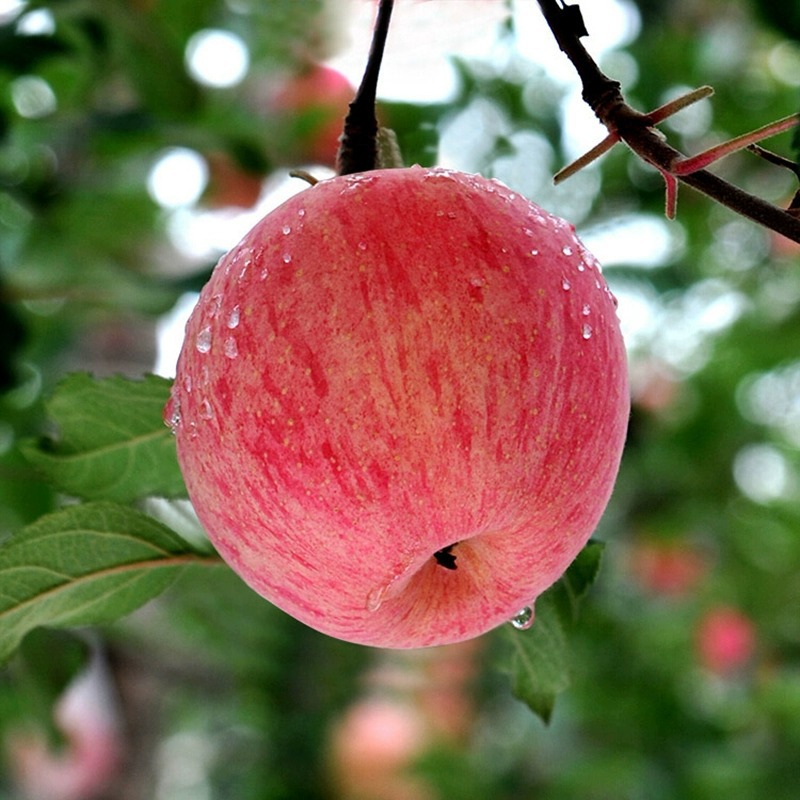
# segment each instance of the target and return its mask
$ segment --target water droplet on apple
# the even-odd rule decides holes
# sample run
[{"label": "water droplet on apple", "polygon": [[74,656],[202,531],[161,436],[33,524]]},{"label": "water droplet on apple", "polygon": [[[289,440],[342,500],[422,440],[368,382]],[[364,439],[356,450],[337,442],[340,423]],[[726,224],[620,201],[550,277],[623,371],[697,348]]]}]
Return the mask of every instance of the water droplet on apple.
[{"label": "water droplet on apple", "polygon": [[285,223],[282,227],[282,233],[285,235],[289,235],[291,232],[291,226]]},{"label": "water droplet on apple", "polygon": [[292,255],[288,252],[283,254],[282,259],[285,264],[290,264],[292,260]]},{"label": "water droplet on apple", "polygon": [[367,248],[367,243],[361,240],[358,244],[358,249],[361,251],[365,251]]},{"label": "water droplet on apple", "polygon": [[268,277],[269,272],[267,268],[263,267],[261,270],[260,275],[260,280],[263,281]]},{"label": "water droplet on apple", "polygon": [[207,353],[210,351],[212,342],[212,332],[210,326],[206,326],[200,330],[200,331],[197,335],[195,343],[197,351],[201,353]]},{"label": "water droplet on apple", "polygon": [[516,629],[521,631],[530,629],[534,623],[535,617],[535,612],[533,606],[524,606],[510,621],[511,625]]},{"label": "water droplet on apple", "polygon": [[202,419],[209,420],[213,418],[214,414],[213,409],[210,403],[206,398],[201,402],[199,410],[199,414]]},{"label": "water droplet on apple", "polygon": [[238,348],[236,340],[233,336],[229,336],[226,340],[224,344],[224,352],[225,356],[231,359],[235,359],[238,354]]},{"label": "water droplet on apple", "polygon": [[239,325],[240,319],[240,305],[235,305],[231,311],[227,321],[227,327],[231,329],[235,329]]},{"label": "water droplet on apple", "polygon": [[184,387],[187,394],[191,394],[192,388],[192,379],[191,374],[187,373],[184,378]]},{"label": "water droplet on apple", "polygon": [[563,246],[562,251],[563,255],[568,256],[572,256],[573,252],[572,248],[568,246]]},{"label": "water droplet on apple", "polygon": [[592,327],[588,323],[583,325],[582,330],[582,335],[583,339],[587,340],[591,338],[592,334]]},{"label": "water droplet on apple", "polygon": [[571,285],[569,281],[565,277],[562,281],[562,287],[565,291],[569,291],[571,289]]},{"label": "water droplet on apple", "polygon": [[378,611],[382,604],[387,591],[388,586],[382,586],[370,591],[367,596],[366,605],[367,611],[374,612]]},{"label": "water droplet on apple", "polygon": [[168,403],[166,411],[166,418],[167,424],[172,434],[175,435],[180,424],[181,420],[180,402],[176,398],[171,397]]},{"label": "water droplet on apple", "polygon": [[307,211],[303,208],[300,208],[297,213],[298,217],[302,218],[305,216],[306,212]]},{"label": "water droplet on apple", "polygon": [[589,316],[591,312],[591,308],[590,308],[589,304],[584,304],[582,308],[582,312],[583,316]]},{"label": "water droplet on apple", "polygon": [[538,256],[539,254],[539,250],[534,248],[530,251],[530,255],[534,256]]}]

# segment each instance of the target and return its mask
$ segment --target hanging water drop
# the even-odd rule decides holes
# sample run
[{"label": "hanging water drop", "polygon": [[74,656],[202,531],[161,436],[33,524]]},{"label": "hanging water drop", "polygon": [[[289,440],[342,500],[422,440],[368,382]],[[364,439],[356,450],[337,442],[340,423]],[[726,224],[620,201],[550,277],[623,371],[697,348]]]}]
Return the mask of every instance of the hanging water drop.
[{"label": "hanging water drop", "polygon": [[562,287],[565,291],[569,291],[571,289],[571,285],[569,281],[565,278],[562,281]]},{"label": "hanging water drop", "polygon": [[516,629],[521,631],[529,629],[534,624],[535,614],[533,606],[524,606],[510,621],[511,625]]},{"label": "hanging water drop", "polygon": [[588,323],[583,325],[582,330],[582,338],[586,340],[590,339],[592,335],[592,327]]}]

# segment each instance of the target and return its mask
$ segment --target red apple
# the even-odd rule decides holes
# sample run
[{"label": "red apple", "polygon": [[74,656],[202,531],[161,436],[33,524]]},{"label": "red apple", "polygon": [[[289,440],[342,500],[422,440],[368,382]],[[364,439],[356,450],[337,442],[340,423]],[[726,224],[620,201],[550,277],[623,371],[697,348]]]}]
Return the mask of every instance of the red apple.
[{"label": "red apple", "polygon": [[434,795],[422,779],[411,771],[414,761],[420,757],[431,742],[431,735],[419,710],[408,699],[384,697],[367,697],[357,700],[336,723],[331,730],[328,759],[337,796],[345,798],[379,798],[383,800],[433,800]]},{"label": "red apple", "polygon": [[453,171],[414,167],[331,178],[299,193],[266,216],[218,264],[189,320],[166,418],[176,433],[179,459],[195,510],[221,555],[252,588],[310,626],[344,640],[385,647],[417,647],[470,639],[512,618],[558,578],[588,540],[606,506],[619,466],[629,407],[625,353],[613,300],[595,260],[576,238],[572,227],[494,181]]},{"label": "red apple", "polygon": [[706,669],[723,676],[730,675],[743,666],[750,660],[754,652],[756,639],[754,626],[750,618],[736,608],[725,606],[721,606],[709,610],[700,621],[696,633],[697,648],[700,662]]},{"label": "red apple", "polygon": [[293,140],[289,147],[290,159],[330,166],[335,164],[339,140],[349,105],[355,94],[355,90],[347,78],[338,71],[324,65],[314,64],[297,74],[285,78],[268,102],[271,112],[280,116],[292,118],[291,133]]},{"label": "red apple", "polygon": [[644,589],[653,594],[678,598],[689,594],[700,582],[708,570],[708,559],[700,550],[684,542],[662,542],[645,540],[637,543],[632,547],[630,555],[630,569],[637,580]]}]

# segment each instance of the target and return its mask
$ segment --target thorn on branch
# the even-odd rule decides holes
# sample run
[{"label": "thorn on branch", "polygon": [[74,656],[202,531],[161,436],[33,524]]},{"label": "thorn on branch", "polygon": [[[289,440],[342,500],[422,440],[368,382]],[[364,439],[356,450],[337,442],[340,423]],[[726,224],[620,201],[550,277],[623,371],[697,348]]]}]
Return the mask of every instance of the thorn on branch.
[{"label": "thorn on branch", "polygon": [[718,160],[732,153],[745,148],[756,142],[790,129],[800,123],[800,114],[793,114],[708,149],[694,156],[680,159],[674,162],[671,169],[672,173],[679,176],[690,174],[706,167]]}]

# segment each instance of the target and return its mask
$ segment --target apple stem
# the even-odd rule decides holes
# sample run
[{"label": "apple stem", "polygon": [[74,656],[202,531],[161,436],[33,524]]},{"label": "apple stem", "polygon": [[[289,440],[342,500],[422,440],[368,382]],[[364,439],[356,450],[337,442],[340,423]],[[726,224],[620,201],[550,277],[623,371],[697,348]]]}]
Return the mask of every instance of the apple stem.
[{"label": "apple stem", "polygon": [[344,122],[344,128],[337,155],[337,171],[340,176],[377,169],[379,158],[378,129],[376,106],[377,84],[390,23],[394,0],[380,0],[369,56],[361,83],[350,106]]}]

